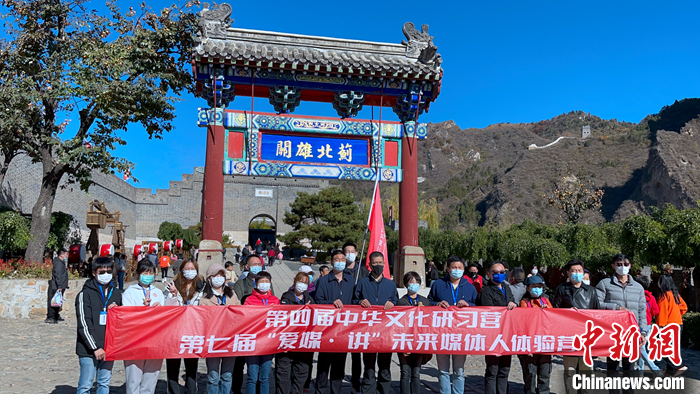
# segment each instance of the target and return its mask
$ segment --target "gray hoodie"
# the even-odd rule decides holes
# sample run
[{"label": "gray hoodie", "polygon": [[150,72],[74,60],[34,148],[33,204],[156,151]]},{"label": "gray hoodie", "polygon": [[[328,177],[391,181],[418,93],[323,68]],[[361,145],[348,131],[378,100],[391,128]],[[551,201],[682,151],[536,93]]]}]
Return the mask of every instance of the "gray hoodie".
[{"label": "gray hoodie", "polygon": [[646,311],[646,300],[643,287],[629,275],[627,285],[623,287],[615,274],[600,281],[596,287],[600,304],[602,309],[611,310],[616,310],[623,307],[634,313],[640,328],[642,334],[647,334]]}]

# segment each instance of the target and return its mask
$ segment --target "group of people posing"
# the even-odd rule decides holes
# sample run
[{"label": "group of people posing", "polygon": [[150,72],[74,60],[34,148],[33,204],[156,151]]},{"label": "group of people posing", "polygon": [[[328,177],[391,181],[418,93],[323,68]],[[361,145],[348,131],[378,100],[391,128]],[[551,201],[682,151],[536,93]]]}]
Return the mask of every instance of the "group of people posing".
[{"label": "group of people posing", "polygon": [[[629,275],[630,261],[625,255],[616,255],[612,262],[613,275],[601,281],[594,287],[586,283],[584,263],[573,259],[565,267],[569,279],[555,289],[551,300],[545,293],[546,284],[536,272],[527,277],[521,268],[508,272],[506,263],[495,261],[485,268],[485,278],[479,274],[478,266],[465,267],[464,260],[456,256],[449,258],[445,265],[446,275],[432,283],[427,297],[418,294],[422,284],[422,276],[415,272],[406,273],[401,282],[408,292],[399,299],[396,282],[383,276],[385,257],[379,252],[370,253],[369,268],[356,261],[357,253],[355,244],[347,243],[342,248],[331,253],[331,267],[321,267],[321,276],[314,281],[314,271],[308,266],[302,266],[287,291],[278,298],[272,288],[272,277],[257,254],[250,254],[241,262],[243,274],[234,281],[231,275],[232,265],[211,264],[203,274],[194,259],[183,260],[174,279],[162,291],[153,285],[157,267],[149,258],[137,262],[138,282],[122,293],[112,282],[113,262],[107,258],[94,259],[92,266],[93,277],[86,282],[76,301],[78,324],[77,352],[80,362],[79,394],[88,393],[96,378],[98,394],[108,394],[113,362],[105,361],[104,340],[108,310],[117,305],[150,307],[173,306],[292,305],[325,304],[340,308],[351,304],[363,307],[378,306],[389,309],[397,305],[413,307],[429,306],[469,308],[475,305],[530,308],[562,308],[628,310],[636,315],[641,333],[645,336],[655,313],[658,325],[682,323],[682,315],[687,309],[671,277],[662,277],[659,282],[662,293],[657,303],[644,288],[650,283],[641,284]],[[242,394],[244,371],[247,365],[246,393],[269,394],[270,379],[275,378],[276,394],[303,394],[311,385],[314,353],[291,352],[257,356],[206,358],[208,394]],[[351,382],[353,392],[390,394],[392,353],[351,353]],[[347,353],[318,353],[315,378],[315,394],[340,394],[345,374]],[[550,355],[529,354],[518,356],[523,372],[525,394],[548,394],[552,359]],[[163,360],[126,360],[126,393],[154,393]],[[463,394],[465,355],[437,354],[436,359],[441,394]],[[433,356],[414,353],[399,353],[401,394],[417,394],[421,392],[421,368]],[[485,394],[506,394],[511,363],[509,356],[485,356]],[[168,393],[181,393],[179,378],[183,359],[167,359],[166,364]],[[197,393],[198,358],[185,358],[185,393]],[[589,370],[580,357],[565,356],[563,361],[566,371]],[[667,374],[676,375],[687,369],[667,361]],[[620,362],[607,359],[607,370],[617,370]],[[636,368],[628,359],[621,360],[623,371]]]}]

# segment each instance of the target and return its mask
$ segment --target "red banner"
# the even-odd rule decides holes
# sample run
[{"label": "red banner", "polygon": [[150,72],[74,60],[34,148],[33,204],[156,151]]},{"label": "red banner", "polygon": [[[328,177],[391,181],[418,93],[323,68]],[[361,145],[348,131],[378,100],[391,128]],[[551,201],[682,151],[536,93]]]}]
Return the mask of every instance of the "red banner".
[{"label": "red banner", "polygon": [[606,332],[592,348],[592,356],[608,356],[615,342],[610,336],[613,322],[628,328],[637,324],[634,314],[628,311],[521,308],[509,310],[503,307],[452,307],[445,309],[438,307],[396,307],[384,311],[382,307],[362,308],[358,306],[347,306],[337,310],[330,305],[281,306],[178,307],[116,307],[108,311],[106,339],[107,360],[122,360],[205,357],[220,357],[271,354],[285,351],[326,352],[465,354],[497,355],[538,353],[582,355],[582,350],[574,350],[574,336],[584,334],[588,319]]}]

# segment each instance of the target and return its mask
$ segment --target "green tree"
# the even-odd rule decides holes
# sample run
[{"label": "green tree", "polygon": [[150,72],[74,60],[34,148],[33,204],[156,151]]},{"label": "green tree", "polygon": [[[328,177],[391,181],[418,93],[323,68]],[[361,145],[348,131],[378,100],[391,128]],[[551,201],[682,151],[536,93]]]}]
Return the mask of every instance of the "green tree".
[{"label": "green tree", "polygon": [[323,250],[328,250],[341,247],[344,242],[348,240],[361,243],[365,224],[365,220],[360,213],[358,207],[354,202],[352,193],[337,187],[323,189],[316,194],[300,192],[294,202],[290,204],[290,210],[286,212],[283,222],[291,226],[294,230],[279,237],[282,241],[293,248],[306,248],[305,244],[310,244],[312,249]]},{"label": "green tree", "polygon": [[64,248],[72,244],[80,243],[81,239],[79,224],[72,215],[62,212],[54,212],[51,216],[51,222],[50,233],[46,248],[50,250],[57,250],[61,248]]},{"label": "green tree", "polygon": [[165,221],[160,224],[157,237],[162,240],[167,240],[184,239],[185,231],[179,223]]},{"label": "green tree", "polygon": [[31,237],[31,234],[28,220],[18,212],[14,211],[6,211],[4,212],[0,212],[0,249],[10,253],[16,253],[25,249]]},{"label": "green tree", "polygon": [[183,235],[183,242],[185,243],[185,247],[198,246],[202,239],[202,222],[199,222],[197,225],[191,226],[184,230]]},{"label": "green tree", "polygon": [[595,190],[595,186],[589,179],[587,182],[579,181],[579,177],[574,176],[562,178],[561,184],[556,187],[548,200],[550,206],[555,206],[564,214],[567,223],[574,224],[578,223],[583,215],[586,211],[600,209],[604,192],[602,189]]},{"label": "green tree", "polygon": [[262,216],[262,220],[255,220],[251,222],[249,228],[252,229],[266,229],[271,230],[272,226],[267,222],[267,218]]},{"label": "green tree", "polygon": [[196,24],[195,14],[175,5],[156,14],[143,3],[138,10],[121,11],[114,1],[107,2],[109,12],[106,17],[85,6],[86,0],[1,0],[6,39],[0,42],[0,92],[0,103],[12,103],[11,109],[23,108],[22,116],[15,116],[17,123],[1,124],[4,130],[21,130],[22,148],[42,169],[42,180],[38,198],[32,210],[31,238],[25,256],[28,261],[40,261],[49,237],[51,212],[56,191],[65,174],[69,182],[78,182],[85,191],[91,184],[91,171],[96,170],[106,173],[130,171],[134,164],[111,154],[115,147],[127,143],[119,136],[132,123],[140,124],[151,137],[160,138],[163,133],[171,130],[175,113],[173,104],[182,92],[193,89],[190,58]]}]

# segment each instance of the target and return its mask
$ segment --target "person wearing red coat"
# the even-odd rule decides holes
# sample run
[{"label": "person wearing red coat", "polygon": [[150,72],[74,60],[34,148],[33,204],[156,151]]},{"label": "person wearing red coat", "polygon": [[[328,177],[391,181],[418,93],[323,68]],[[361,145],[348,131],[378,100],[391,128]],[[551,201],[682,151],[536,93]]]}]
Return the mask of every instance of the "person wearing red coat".
[{"label": "person wearing red coat", "polygon": [[[645,298],[647,307],[646,312],[647,327],[651,327],[652,321],[654,317],[659,315],[660,310],[656,300],[651,292],[648,290],[651,285],[651,281],[649,277],[645,276],[636,277],[636,281],[641,284],[644,289]],[[637,369],[643,371],[647,364],[652,371],[658,371],[659,367],[654,362],[649,359],[645,346],[642,346],[639,361],[638,359]]]},{"label": "person wearing red coat", "polygon": [[[247,391],[249,393],[269,394],[269,379],[273,354],[268,355],[250,356],[246,356],[246,362],[248,366]],[[256,276],[256,288],[252,292],[245,300],[244,305],[269,306],[282,304],[276,296],[272,295],[271,286],[271,276],[269,272],[265,271],[261,271]]]}]

